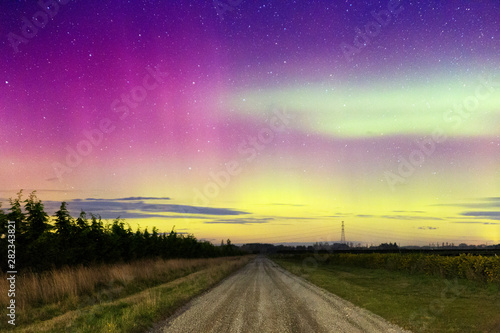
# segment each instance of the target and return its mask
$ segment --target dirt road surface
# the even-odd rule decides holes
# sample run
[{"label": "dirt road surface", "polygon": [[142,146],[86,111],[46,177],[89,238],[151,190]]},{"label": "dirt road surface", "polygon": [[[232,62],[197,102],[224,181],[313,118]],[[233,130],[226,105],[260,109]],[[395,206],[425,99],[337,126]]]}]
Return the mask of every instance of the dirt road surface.
[{"label": "dirt road surface", "polygon": [[264,257],[258,257],[236,273],[208,292],[194,299],[175,315],[155,328],[154,332],[278,332],[350,332],[408,332],[386,321],[380,317],[322,289],[286,271],[270,260]]}]

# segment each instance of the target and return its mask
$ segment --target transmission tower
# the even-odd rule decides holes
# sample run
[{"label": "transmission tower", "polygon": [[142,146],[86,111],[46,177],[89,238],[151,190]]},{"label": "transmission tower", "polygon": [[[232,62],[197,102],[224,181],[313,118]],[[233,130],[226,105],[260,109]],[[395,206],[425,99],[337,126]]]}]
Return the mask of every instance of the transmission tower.
[{"label": "transmission tower", "polygon": [[341,243],[344,244],[346,243],[345,237],[344,222],[343,220],[342,222],[341,237]]}]

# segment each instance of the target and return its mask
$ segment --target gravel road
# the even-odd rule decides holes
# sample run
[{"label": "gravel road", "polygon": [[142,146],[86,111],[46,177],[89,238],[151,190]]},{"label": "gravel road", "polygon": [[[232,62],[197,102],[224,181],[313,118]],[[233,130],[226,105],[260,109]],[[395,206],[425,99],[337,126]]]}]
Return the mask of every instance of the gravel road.
[{"label": "gravel road", "polygon": [[156,328],[153,332],[310,332],[408,332],[388,322],[376,315],[311,284],[303,279],[289,273],[270,260],[264,257],[258,257],[236,273],[211,290],[188,303],[181,311]]}]

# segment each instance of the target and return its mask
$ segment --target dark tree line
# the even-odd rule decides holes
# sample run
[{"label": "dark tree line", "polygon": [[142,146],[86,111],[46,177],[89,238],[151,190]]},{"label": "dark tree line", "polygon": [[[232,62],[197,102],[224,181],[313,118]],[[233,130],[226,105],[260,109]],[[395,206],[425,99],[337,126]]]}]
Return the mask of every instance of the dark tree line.
[{"label": "dark tree line", "polygon": [[52,220],[44,210],[44,206],[33,191],[24,201],[20,190],[16,198],[9,199],[10,207],[5,212],[0,208],[0,241],[1,267],[2,271],[7,271],[7,261],[8,235],[8,221],[14,221],[15,229],[15,247],[16,269],[21,270],[30,269],[34,271],[38,271],[65,266],[70,266],[83,264],[124,262],[144,258],[186,258],[223,256],[240,254],[239,250],[228,241],[220,246],[215,246],[211,243],[206,241],[199,241],[192,235],[185,235],[179,234],[172,229],[169,234],[159,233],[155,226],[150,230],[137,228],[136,232],[122,219],[117,218],[110,223],[104,223],[100,216],[81,212],[78,218],[73,218],[67,209],[66,203],[62,202],[60,208],[55,214]]}]

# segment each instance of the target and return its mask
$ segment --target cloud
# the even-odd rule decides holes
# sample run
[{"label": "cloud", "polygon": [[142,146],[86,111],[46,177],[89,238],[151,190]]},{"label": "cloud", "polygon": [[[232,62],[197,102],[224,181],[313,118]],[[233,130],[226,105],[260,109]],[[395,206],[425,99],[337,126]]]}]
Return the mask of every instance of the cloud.
[{"label": "cloud", "polygon": [[[170,198],[146,197],[126,197],[128,198],[106,199],[100,199],[92,198],[67,200],[67,207],[72,216],[78,216],[82,210],[88,213],[92,213],[100,216],[105,219],[113,219],[118,217],[129,219],[166,218],[185,218],[206,219],[212,216],[230,216],[248,214],[247,212],[224,208],[200,207],[196,206],[160,203],[148,203],[138,199],[151,200],[170,200]],[[60,208],[61,202],[55,201],[43,201],[46,210],[51,216]]]},{"label": "cloud", "polygon": [[500,222],[489,222],[471,221],[457,221],[455,222],[450,222],[453,223],[470,224],[476,224],[491,225],[495,225],[500,224]]},{"label": "cloud", "polygon": [[268,203],[270,204],[265,204],[263,205],[272,206],[286,206],[299,207],[303,207],[307,205],[300,204],[296,204],[280,203]]},{"label": "cloud", "polygon": [[471,209],[491,209],[500,208],[500,197],[484,197],[476,199],[474,202],[461,203],[441,204],[436,204],[433,206],[442,206],[457,207]]},{"label": "cloud", "polygon": [[129,201],[148,200],[172,200],[168,197],[128,197],[124,198],[106,199],[89,198],[84,199],[86,200],[91,201]]},{"label": "cloud", "polygon": [[[23,191],[23,195],[26,195],[34,191],[36,191],[36,194],[47,192],[56,193],[60,193],[79,192],[76,190],[67,190],[47,189],[22,189]],[[18,193],[21,190],[19,189],[1,190],[0,188],[0,193],[13,193],[14,195]]]},{"label": "cloud", "polygon": [[427,230],[434,230],[439,229],[438,227],[426,226],[421,226],[416,229]]},{"label": "cloud", "polygon": [[[108,212],[102,212],[98,214],[94,212],[88,212],[90,213],[94,213],[95,215],[99,215],[104,219],[110,219],[123,218],[132,219],[153,218],[171,218],[171,216],[169,216],[158,214],[146,214],[138,212],[118,211],[110,211]],[[179,218],[179,215],[175,217]],[[75,216],[78,214],[74,214]]]},{"label": "cloud", "polygon": [[466,216],[478,218],[484,218],[496,220],[500,220],[500,211],[468,211],[461,213],[462,216]]},{"label": "cloud", "polygon": [[[399,214],[391,215],[375,215],[363,214],[359,214],[354,216],[364,218],[375,218],[386,219],[407,220],[444,220],[441,218],[429,216],[417,215],[403,215]],[[421,213],[421,211],[407,211],[410,212],[417,213]],[[393,211],[396,212],[406,212],[404,211]]]},{"label": "cloud", "polygon": [[442,220],[442,218],[435,217],[429,216],[425,216],[417,215],[419,216],[411,215],[382,215],[381,218],[391,219],[408,220]]},{"label": "cloud", "polygon": [[425,211],[418,211],[420,210],[413,211],[397,210],[393,210],[394,213],[425,213]]},{"label": "cloud", "polygon": [[50,177],[52,178],[47,178],[44,180],[51,182],[53,182],[59,180],[59,178],[57,177]]},{"label": "cloud", "polygon": [[248,212],[239,211],[230,209],[222,208],[201,207],[195,206],[186,205],[168,204],[145,204],[141,202],[144,205],[140,208],[144,211],[159,212],[171,212],[187,214],[215,215],[235,215],[248,214]]},{"label": "cloud", "polygon": [[268,223],[273,220],[275,219],[273,218],[243,218],[239,219],[224,219],[205,222],[203,223],[210,224],[257,224]]},{"label": "cloud", "polygon": [[480,198],[480,200],[489,201],[495,202],[499,202],[500,204],[500,197],[483,197],[485,198]]},{"label": "cloud", "polygon": [[319,218],[313,217],[307,217],[295,216],[297,217],[289,216],[281,216],[278,218],[285,220],[315,220]]}]

